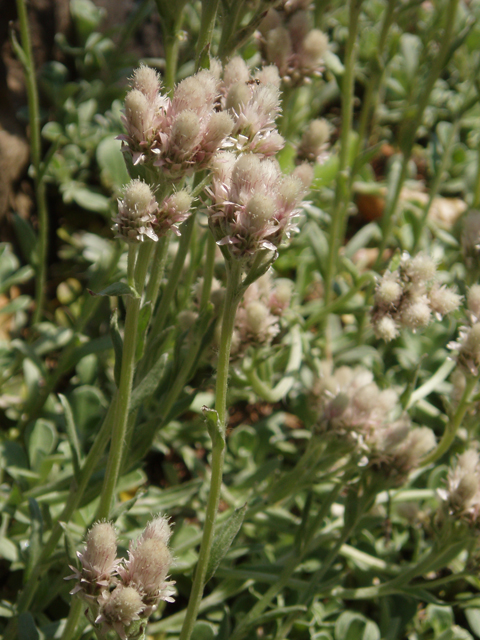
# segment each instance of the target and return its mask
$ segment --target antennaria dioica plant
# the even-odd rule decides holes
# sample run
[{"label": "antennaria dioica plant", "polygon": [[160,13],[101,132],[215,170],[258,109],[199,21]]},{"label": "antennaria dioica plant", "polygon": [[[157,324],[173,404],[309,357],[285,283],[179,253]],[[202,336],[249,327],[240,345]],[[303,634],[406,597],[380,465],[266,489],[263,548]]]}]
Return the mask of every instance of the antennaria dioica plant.
[{"label": "antennaria dioica plant", "polygon": [[[29,266],[21,267],[14,248],[2,244],[0,279],[7,321],[2,343],[2,519],[0,539],[5,584],[0,605],[3,638],[229,638],[438,638],[478,636],[478,522],[480,499],[477,409],[480,356],[479,212],[478,3],[454,0],[431,3],[354,0],[347,2],[261,1],[141,2],[117,34],[101,32],[101,11],[89,0],[70,2],[78,41],[62,45],[78,75],[67,83],[68,68],[57,62],[40,70],[45,140],[53,145],[42,154],[34,122],[41,122],[24,2],[18,1],[21,46],[13,36],[14,48],[26,69],[39,235],[25,221],[16,223],[33,243],[25,258],[35,270],[35,304],[28,295]],[[130,53],[114,51],[113,37],[126,48],[145,20],[160,24],[164,58],[132,61]],[[46,202],[58,185],[65,209],[83,207],[83,228],[70,218],[50,221],[60,237],[48,261]]]}]

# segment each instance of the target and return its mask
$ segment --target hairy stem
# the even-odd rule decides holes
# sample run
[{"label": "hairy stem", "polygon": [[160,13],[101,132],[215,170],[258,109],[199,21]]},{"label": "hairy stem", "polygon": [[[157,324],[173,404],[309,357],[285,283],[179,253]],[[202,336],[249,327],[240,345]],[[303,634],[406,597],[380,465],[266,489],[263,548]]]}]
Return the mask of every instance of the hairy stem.
[{"label": "hairy stem", "polygon": [[344,62],[344,73],[342,81],[342,124],[340,142],[339,165],[336,186],[335,197],[330,226],[329,251],[325,274],[324,291],[324,302],[326,307],[330,302],[332,293],[332,284],[335,276],[339,249],[342,243],[350,195],[349,154],[350,135],[352,127],[354,87],[354,77],[357,43],[357,36],[359,17],[363,0],[349,0],[349,29]]},{"label": "hairy stem", "polygon": [[219,432],[213,439],[211,473],[210,489],[206,511],[203,535],[196,569],[186,615],[180,636],[180,640],[189,640],[196,620],[203,593],[209,558],[214,535],[215,523],[220,498],[223,470],[227,413],[226,401],[227,395],[230,351],[236,311],[242,295],[241,278],[241,266],[236,262],[229,262],[227,266],[227,281],[218,358],[216,388],[215,407],[218,417],[218,424]]}]

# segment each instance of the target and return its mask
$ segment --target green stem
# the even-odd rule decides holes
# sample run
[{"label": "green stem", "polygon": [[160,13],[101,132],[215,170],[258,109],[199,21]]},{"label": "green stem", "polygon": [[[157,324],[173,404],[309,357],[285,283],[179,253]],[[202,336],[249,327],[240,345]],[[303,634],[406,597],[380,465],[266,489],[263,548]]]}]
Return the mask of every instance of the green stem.
[{"label": "green stem", "polygon": [[217,246],[214,238],[211,232],[207,232],[207,245],[205,261],[203,272],[203,281],[200,304],[200,309],[201,311],[205,309],[210,300],[211,291],[214,272],[215,260],[215,255]]},{"label": "green stem", "polygon": [[425,466],[437,461],[440,458],[448,451],[455,438],[456,434],[466,412],[470,405],[470,399],[471,395],[474,390],[478,380],[478,376],[467,375],[464,392],[453,417],[446,428],[442,438],[436,448],[422,460],[421,465]]},{"label": "green stem", "polygon": [[38,216],[38,248],[36,269],[37,273],[35,299],[36,305],[33,317],[33,325],[42,319],[45,296],[48,244],[49,222],[46,194],[46,186],[44,181],[41,177],[41,124],[38,93],[36,82],[34,61],[31,44],[26,6],[25,0],[16,0],[23,53],[21,59],[23,63],[26,79],[26,85],[28,100],[30,135],[31,157],[34,170],[34,178]]},{"label": "green stem", "polygon": [[214,534],[215,523],[220,497],[222,481],[225,445],[225,436],[227,417],[227,409],[226,404],[231,343],[236,313],[243,291],[241,284],[241,277],[242,269],[240,264],[232,261],[226,263],[227,269],[227,280],[221,331],[217,369],[215,408],[218,416],[219,433],[213,439],[210,489],[206,511],[203,535],[197,564],[186,614],[179,640],[189,640],[196,620],[203,593],[205,580]]},{"label": "green stem", "polygon": [[332,285],[336,270],[338,254],[344,232],[350,194],[349,185],[350,181],[349,168],[349,152],[350,134],[352,126],[354,86],[354,78],[357,43],[357,36],[359,17],[363,0],[349,0],[349,29],[345,52],[344,71],[342,82],[342,126],[340,140],[339,165],[336,186],[335,197],[330,226],[329,251],[325,273],[324,290],[324,302],[326,307],[330,302],[332,293]]},{"label": "green stem", "polygon": [[182,234],[179,243],[178,249],[172,267],[167,284],[163,292],[157,312],[153,320],[151,335],[152,342],[149,348],[154,344],[155,337],[160,335],[169,312],[171,303],[176,292],[177,286],[182,274],[182,269],[185,261],[193,231],[196,217],[192,214],[182,227]]},{"label": "green stem", "polygon": [[217,53],[218,57],[224,62],[228,57],[231,52],[231,43],[234,39],[234,35],[237,30],[237,25],[240,19],[244,3],[244,0],[233,0],[228,16],[227,15],[223,16],[221,37]]},{"label": "green stem", "polygon": [[395,0],[388,0],[388,4],[384,14],[380,34],[379,41],[375,55],[370,65],[369,81],[362,102],[362,108],[359,121],[358,138],[358,148],[360,151],[367,142],[367,129],[372,130],[372,108],[375,109],[376,98],[382,79],[385,67],[383,57],[388,34],[393,23],[397,1]]},{"label": "green stem", "polygon": [[82,614],[85,608],[85,602],[81,600],[78,596],[74,596],[72,602],[67,621],[62,634],[61,640],[71,640],[74,636],[75,631],[77,627]]},{"label": "green stem", "polygon": [[150,277],[147,285],[145,299],[146,304],[150,303],[154,309],[156,303],[160,286],[163,276],[168,253],[168,248],[170,240],[170,234],[167,234],[159,239],[155,248],[155,250]]},{"label": "green stem", "polygon": [[[128,296],[126,300],[126,314],[120,380],[118,390],[118,398],[115,408],[115,415],[111,438],[111,443],[106,472],[98,509],[96,515],[96,519],[108,519],[112,507],[121,464],[128,423],[129,410],[135,365],[138,324],[143,289],[152,247],[142,246],[138,258],[134,273],[134,283],[139,297]],[[129,256],[135,252],[134,248],[129,247]],[[129,271],[134,271],[132,266],[130,270],[130,258],[129,260]]]},{"label": "green stem", "polygon": [[167,90],[172,92],[175,84],[178,61],[178,56],[180,44],[179,31],[181,27],[184,15],[183,10],[187,0],[179,0],[174,4],[169,0],[155,0],[161,22],[164,41],[165,59],[164,85]]},{"label": "green stem", "polygon": [[216,17],[219,4],[219,0],[203,0],[202,4],[201,21],[200,30],[198,36],[196,50],[196,68],[197,72],[201,68],[207,68],[209,65],[209,56]]}]

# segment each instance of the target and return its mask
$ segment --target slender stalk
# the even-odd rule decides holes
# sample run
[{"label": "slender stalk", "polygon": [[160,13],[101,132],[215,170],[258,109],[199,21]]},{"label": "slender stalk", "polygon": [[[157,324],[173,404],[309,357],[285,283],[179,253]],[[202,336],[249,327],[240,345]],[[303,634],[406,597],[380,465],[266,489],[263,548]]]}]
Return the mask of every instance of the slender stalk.
[{"label": "slender stalk", "polygon": [[159,239],[156,245],[153,259],[152,268],[146,290],[145,299],[145,303],[151,303],[153,309],[156,303],[161,282],[164,272],[168,252],[168,248],[170,240],[170,234],[167,234]]},{"label": "slender stalk", "polygon": [[397,4],[396,0],[388,0],[387,8],[384,13],[377,50],[370,66],[369,81],[362,102],[362,108],[359,121],[358,138],[358,149],[360,150],[367,142],[367,127],[370,131],[373,125],[372,108],[375,109],[376,99],[379,87],[381,83],[385,67],[383,57],[389,31],[393,23]]},{"label": "slender stalk", "polygon": [[465,414],[470,405],[470,399],[478,381],[478,376],[473,376],[469,375],[466,380],[466,384],[463,395],[451,420],[447,426],[440,442],[434,450],[422,460],[422,467],[435,462],[445,454],[449,449],[454,440]]},{"label": "slender stalk", "polygon": [[49,221],[46,194],[46,186],[41,174],[41,124],[38,93],[35,74],[35,69],[28,23],[28,18],[25,0],[16,0],[23,54],[21,58],[24,67],[28,100],[30,135],[31,157],[34,170],[34,178],[38,216],[38,246],[36,270],[36,287],[35,298],[36,304],[33,319],[33,324],[37,323],[42,319],[45,297],[48,245]]},{"label": "slender stalk", "polygon": [[[152,324],[151,338],[154,342],[156,336],[160,335],[169,312],[170,304],[173,299],[179,281],[182,273],[182,269],[185,261],[193,231],[196,217],[192,214],[182,227],[182,234],[179,243],[178,249],[169,277],[167,284],[163,292],[157,312]],[[154,344],[153,342],[148,346],[150,347]]]},{"label": "slender stalk", "polygon": [[335,276],[339,248],[340,248],[345,225],[350,193],[349,185],[350,181],[349,168],[349,152],[350,134],[352,127],[355,65],[357,44],[357,36],[359,17],[363,0],[349,0],[349,32],[346,47],[342,85],[342,125],[340,141],[339,166],[336,185],[335,197],[330,226],[329,251],[325,275],[324,288],[324,302],[326,307],[330,302],[332,293],[332,283]]},{"label": "slender stalk", "polygon": [[155,0],[159,15],[164,39],[165,61],[164,84],[167,90],[173,91],[175,83],[178,62],[178,58],[180,43],[179,33],[183,20],[184,14],[183,10],[187,0],[177,0],[174,6],[169,0]]},{"label": "slender stalk", "polygon": [[203,271],[203,283],[200,304],[200,310],[204,310],[209,302],[213,278],[215,262],[215,254],[217,245],[213,236],[210,232],[208,232],[207,241],[207,245],[204,268]]},{"label": "slender stalk", "polygon": [[66,624],[62,633],[61,640],[70,640],[72,638],[85,607],[85,603],[77,596],[75,596],[72,601],[71,607],[68,615]]},{"label": "slender stalk", "polygon": [[120,380],[118,390],[118,398],[115,408],[115,414],[112,432],[110,449],[105,477],[100,499],[100,503],[96,515],[96,519],[108,519],[112,505],[121,465],[124,445],[128,423],[129,410],[135,365],[138,323],[142,294],[152,246],[142,247],[139,253],[137,263],[134,267],[130,256],[135,254],[135,244],[129,248],[129,276],[133,278],[139,297],[127,297],[126,305],[127,309],[126,314]]},{"label": "slender stalk", "polygon": [[237,25],[240,20],[241,15],[244,3],[244,0],[233,0],[230,12],[224,18],[222,24],[222,30],[217,54],[223,63],[231,52],[229,45],[234,38],[233,37],[237,29]]},{"label": "slender stalk", "polygon": [[219,0],[203,0],[202,6],[200,32],[198,36],[196,50],[196,69],[205,68],[209,65],[209,55],[212,37],[215,24],[216,16],[219,4]]},{"label": "slender stalk", "polygon": [[205,580],[214,533],[215,523],[221,491],[224,458],[227,411],[226,403],[230,354],[232,337],[236,312],[243,290],[241,286],[241,264],[232,261],[227,263],[227,281],[222,323],[217,371],[215,407],[218,417],[218,423],[221,433],[213,439],[211,473],[210,489],[206,511],[203,535],[196,569],[186,614],[179,640],[189,640],[197,617],[203,593]]}]

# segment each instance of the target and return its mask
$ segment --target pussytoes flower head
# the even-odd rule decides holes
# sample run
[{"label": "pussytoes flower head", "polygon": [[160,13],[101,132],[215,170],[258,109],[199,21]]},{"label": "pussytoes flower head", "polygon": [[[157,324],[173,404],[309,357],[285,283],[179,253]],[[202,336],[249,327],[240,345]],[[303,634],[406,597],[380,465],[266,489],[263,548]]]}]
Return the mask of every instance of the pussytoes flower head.
[{"label": "pussytoes flower head", "polygon": [[343,441],[362,456],[362,464],[374,468],[384,478],[395,484],[401,482],[410,471],[417,467],[422,457],[435,446],[435,437],[432,431],[425,427],[413,428],[407,415],[399,415],[399,397],[393,389],[380,390],[374,380],[371,372],[361,367],[351,368],[344,365],[333,371],[330,364],[322,363],[320,374],[313,388],[312,404],[316,404],[319,413],[318,429]]},{"label": "pussytoes flower head", "polygon": [[171,533],[166,517],[158,516],[147,525],[142,534],[137,540],[130,543],[129,560],[116,558],[117,542],[115,531],[112,524],[105,522],[95,523],[87,534],[85,552],[77,554],[82,564],[81,570],[75,570],[75,575],[69,578],[77,578],[78,584],[71,593],[77,593],[89,604],[85,614],[90,621],[103,634],[114,629],[122,640],[138,640],[143,637],[147,619],[157,607],[161,599],[172,603],[173,583],[166,580],[172,561],[172,556],[168,546]]},{"label": "pussytoes flower head", "polygon": [[328,38],[321,30],[311,28],[312,21],[310,12],[308,11],[310,3],[300,2],[295,2],[276,9],[270,9],[259,27],[261,51],[265,60],[276,65],[283,82],[288,85],[295,86],[310,82],[312,77],[321,75],[323,68],[323,59],[328,49]]},{"label": "pussytoes flower head", "polygon": [[456,464],[449,470],[446,483],[446,487],[436,491],[443,501],[448,514],[459,517],[473,525],[477,524],[480,514],[480,466],[479,455],[477,450],[469,449],[457,457]]},{"label": "pussytoes flower head", "polygon": [[132,89],[125,98],[125,111],[124,122],[127,133],[118,137],[124,142],[124,151],[130,154],[134,165],[141,164],[162,168],[158,175],[166,179],[177,180],[196,171],[207,167],[212,156],[222,145],[233,129],[234,122],[227,113],[220,115],[216,106],[220,91],[217,77],[208,70],[202,70],[193,76],[186,78],[177,85],[171,98],[161,93],[161,84],[155,71],[142,65],[134,74],[132,82]]},{"label": "pussytoes flower head", "polygon": [[104,592],[102,599],[99,614],[95,620],[96,624],[101,626],[102,632],[106,633],[111,630],[116,631],[122,640],[128,640],[134,637],[141,637],[139,634],[140,630],[138,625],[132,624],[140,620],[145,608],[141,595],[135,588],[127,586],[119,585],[111,592]]},{"label": "pussytoes flower head", "polygon": [[158,205],[154,196],[149,186],[144,182],[140,180],[132,180],[125,189],[123,197],[118,200],[118,213],[113,219],[113,230],[115,233],[115,237],[121,238],[129,243],[143,242],[146,238],[157,242],[158,238],[154,230]]},{"label": "pussytoes flower head", "polygon": [[153,227],[158,237],[165,235],[171,229],[177,235],[181,235],[178,226],[189,217],[192,200],[191,195],[185,190],[180,190],[165,199],[158,209]]},{"label": "pussytoes flower head", "polygon": [[275,162],[268,159],[261,160],[254,154],[245,154],[235,161],[230,154],[224,158],[218,157],[213,166],[213,176],[212,185],[207,192],[212,201],[209,210],[209,223],[217,243],[221,246],[226,246],[234,258],[248,261],[260,250],[265,249],[274,253],[284,237],[288,237],[294,227],[293,218],[298,215],[300,202],[306,190],[302,182],[294,176],[283,176]]},{"label": "pussytoes flower head", "polygon": [[124,584],[135,587],[142,595],[147,616],[156,608],[160,600],[172,601],[171,595],[173,594],[172,583],[166,581],[173,559],[168,546],[169,539],[171,534],[167,518],[159,517],[153,520],[146,528],[138,540],[130,543],[128,559],[123,566],[119,567],[119,574]]},{"label": "pussytoes flower head", "polygon": [[397,337],[403,327],[416,331],[427,326],[430,322],[433,315],[439,319],[445,315],[454,311],[459,308],[462,298],[453,289],[444,285],[440,286],[437,281],[436,263],[430,256],[420,253],[412,258],[406,251],[402,256],[398,267],[393,271],[387,271],[377,283],[374,299],[375,303],[372,313],[372,322],[375,335],[387,342]]},{"label": "pussytoes flower head", "polygon": [[297,156],[299,160],[305,160],[311,162],[322,162],[327,156],[326,151],[329,145],[329,140],[331,132],[331,128],[326,119],[316,119],[309,123],[303,135],[298,149]]},{"label": "pussytoes flower head", "polygon": [[86,546],[83,552],[76,552],[82,566],[79,570],[71,566],[74,574],[67,579],[77,579],[77,584],[70,594],[78,593],[83,599],[90,601],[104,589],[110,585],[117,570],[118,564],[117,557],[117,536],[113,525],[109,522],[96,522],[88,532],[85,541]]}]

